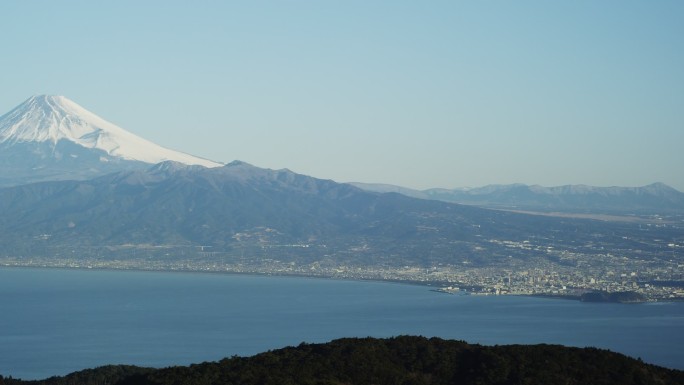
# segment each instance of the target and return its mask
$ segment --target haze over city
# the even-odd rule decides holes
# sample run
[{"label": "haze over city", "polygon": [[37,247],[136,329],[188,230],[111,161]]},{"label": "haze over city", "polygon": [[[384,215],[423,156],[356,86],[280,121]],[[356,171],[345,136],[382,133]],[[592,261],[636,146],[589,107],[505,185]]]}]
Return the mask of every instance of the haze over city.
[{"label": "haze over city", "polygon": [[395,184],[415,188],[477,186],[496,183],[522,183],[549,186],[572,184],[638,186],[660,181],[683,191],[684,95],[684,4],[676,1],[644,2],[497,2],[493,3],[439,2],[284,2],[191,4],[175,1],[96,3],[64,1],[60,2],[9,2],[1,4],[3,44],[0,109],[4,113],[36,94],[64,95],[124,128],[161,145],[220,162],[240,159],[261,167],[288,168],[299,173],[346,182],[351,181]]}]

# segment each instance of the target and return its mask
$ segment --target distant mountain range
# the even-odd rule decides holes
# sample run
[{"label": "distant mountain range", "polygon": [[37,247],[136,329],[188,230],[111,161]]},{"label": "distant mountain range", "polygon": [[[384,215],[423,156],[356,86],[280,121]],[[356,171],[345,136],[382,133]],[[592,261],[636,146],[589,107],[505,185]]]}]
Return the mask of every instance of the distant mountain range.
[{"label": "distant mountain range", "polygon": [[[103,119],[63,96],[40,95],[31,97],[0,118],[0,187],[12,186],[41,181],[66,180],[83,180],[123,170],[144,170],[156,163],[171,161],[189,165],[199,165],[210,168],[223,166],[220,163],[165,148],[135,135]],[[531,186],[520,184],[496,185],[467,189],[441,189],[415,190],[392,185],[351,183],[362,189],[375,192],[396,192],[410,197],[494,208],[529,211],[555,211],[589,213],[684,213],[684,194],[662,183],[657,183],[642,187],[597,187],[578,185],[551,187]]]},{"label": "distant mountain range", "polygon": [[[386,266],[433,266],[439,264],[466,264],[474,266],[508,265],[514,261],[547,256],[547,246],[574,249],[587,245],[587,252],[603,252],[603,247],[618,251],[626,247],[649,247],[653,233],[641,231],[638,224],[552,218],[499,211],[432,200],[417,199],[394,193],[367,192],[353,186],[296,174],[288,170],[268,170],[237,161],[222,167],[210,168],[165,162],[141,171],[123,171],[84,181],[60,181],[36,183],[0,189],[0,255],[27,256],[101,255],[107,258],[135,255],[139,257],[172,254],[165,259],[197,254],[200,249],[212,251],[211,258],[235,258],[246,255],[253,261],[271,259],[300,265],[323,261],[335,264]],[[518,243],[529,242],[534,248],[513,248],[499,240]],[[592,250],[597,234],[601,234],[601,250]],[[677,235],[661,233],[661,237],[672,240]]]},{"label": "distant mountain range", "polygon": [[641,187],[597,187],[582,185],[570,185],[554,187],[544,187],[536,185],[513,184],[507,185],[491,185],[479,188],[415,190],[398,186],[383,184],[350,183],[367,191],[380,192],[394,192],[419,199],[430,199],[463,204],[502,209],[549,212],[553,211],[583,213],[629,214],[634,213],[684,213],[684,193],[662,183],[656,183]]},{"label": "distant mountain range", "polygon": [[[225,165],[160,147],[99,118],[64,97],[40,96],[31,98],[0,119],[0,256],[25,260],[33,258],[77,259],[81,257],[166,261],[184,258],[194,265],[220,262],[239,266],[256,262],[307,265],[435,266],[439,265],[509,266],[517,260],[549,257],[549,250],[556,248],[591,254],[608,250],[640,255],[658,254],[662,247],[654,238],[671,242],[681,236],[677,227],[641,227],[640,223],[617,223],[539,216],[462,205],[455,202],[524,210],[565,207],[590,210],[680,208],[681,193],[660,184],[634,189],[600,189],[576,186],[550,189],[518,185],[466,190],[429,190],[421,192],[393,187],[362,185],[365,189],[297,174],[286,169],[268,170],[237,161]],[[383,193],[390,188],[400,193]]]}]

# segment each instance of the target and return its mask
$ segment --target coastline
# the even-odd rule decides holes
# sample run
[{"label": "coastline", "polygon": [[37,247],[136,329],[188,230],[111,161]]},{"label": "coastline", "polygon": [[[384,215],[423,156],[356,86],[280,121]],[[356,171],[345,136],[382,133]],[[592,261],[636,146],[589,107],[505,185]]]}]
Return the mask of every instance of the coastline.
[{"label": "coastline", "polygon": [[634,301],[611,301],[607,300],[597,301],[584,301],[581,295],[537,292],[533,293],[500,293],[484,291],[482,286],[460,285],[453,282],[434,280],[415,280],[395,278],[361,277],[344,277],[322,274],[308,274],[293,272],[240,271],[212,269],[182,268],[165,269],[161,268],[146,268],[141,266],[129,267],[67,265],[53,264],[36,264],[8,263],[0,263],[0,268],[15,269],[51,269],[60,270],[130,272],[172,273],[187,274],[238,275],[245,276],[317,279],[356,282],[371,282],[429,287],[431,292],[453,295],[529,297],[547,299],[555,299],[595,303],[641,304],[646,303],[684,302],[684,298],[659,298]]},{"label": "coastline", "polygon": [[158,269],[135,267],[137,268],[96,267],[90,267],[80,266],[76,267],[52,265],[14,264],[10,265],[6,264],[0,264],[0,269],[40,269],[84,271],[136,272],[157,273],[196,274],[221,275],[229,275],[263,277],[290,278],[316,279],[355,282],[369,282],[429,287],[436,287],[447,283],[440,281],[424,281],[393,279],[367,278],[352,278],[321,275],[309,275],[298,273],[274,273],[253,271],[239,272],[235,271],[180,269]]},{"label": "coastline", "polygon": [[[376,281],[372,284],[364,283],[355,284],[338,279],[330,280],[317,277],[293,277],[273,276],[273,278],[309,278],[309,280],[269,279],[272,275],[256,274],[230,273],[235,279],[217,274],[205,277],[185,272],[178,274],[161,274],[149,275],[144,273],[167,273],[167,271],[104,269],[98,269],[90,275],[85,269],[55,268],[33,267],[1,268],[2,280],[33,292],[32,283],[39,283],[35,290],[54,292],[57,299],[69,302],[71,294],[82,296],[72,289],[86,287],[107,290],[106,298],[114,300],[101,303],[102,309],[110,309],[110,301],[115,315],[122,309],[138,314],[181,314],[180,319],[184,319],[183,327],[188,327],[186,321],[197,317],[184,318],[185,312],[151,311],[157,304],[150,308],[137,306],[138,296],[147,293],[153,294],[161,302],[153,302],[174,309],[182,303],[169,298],[194,298],[187,302],[194,308],[196,301],[211,293],[220,293],[218,298],[238,298],[255,294],[260,300],[276,302],[275,309],[261,304],[255,307],[252,301],[245,302],[250,309],[255,309],[250,326],[259,325],[265,314],[291,314],[289,309],[285,313],[277,306],[291,300],[308,318],[312,312],[323,315],[329,311],[336,315],[330,320],[340,320],[336,312],[348,314],[344,306],[340,307],[336,300],[331,302],[329,295],[349,290],[357,294],[352,297],[341,296],[359,304],[358,308],[371,314],[383,314],[387,309],[404,309],[398,312],[389,312],[394,316],[403,316],[405,309],[390,304],[405,305],[412,302],[413,315],[402,319],[403,326],[391,330],[392,323],[370,322],[370,326],[375,325],[383,331],[368,332],[368,328],[357,325],[344,335],[378,335],[402,333],[424,333],[486,344],[517,343],[524,341],[541,342],[538,338],[541,329],[551,332],[550,336],[559,336],[545,341],[556,343],[601,346],[651,360],[651,356],[658,357],[657,352],[646,354],[636,348],[642,344],[625,344],[620,332],[607,323],[604,314],[622,318],[628,328],[642,326],[634,317],[649,323],[653,315],[664,314],[668,315],[664,320],[670,329],[669,335],[678,329],[671,315],[678,317],[682,310],[681,304],[676,306],[642,307],[596,306],[575,304],[554,298],[550,301],[544,301],[533,296],[519,295],[492,295],[482,298],[463,294],[459,291],[455,293],[456,297],[446,297],[433,292],[437,288],[424,285],[396,285],[375,285],[375,283],[388,283],[388,281]],[[584,319],[596,321],[591,330],[604,330],[617,335],[606,344],[598,343],[593,337],[586,339],[589,334],[579,333],[568,340],[566,332],[568,325],[585,325]],[[315,328],[305,327],[286,344],[306,341],[319,335]],[[349,318],[354,322],[330,328],[332,337],[356,321],[367,322],[368,313],[359,313],[358,317]],[[288,297],[282,302],[281,291],[276,289],[280,286],[297,288],[297,295]],[[240,332],[221,343],[220,349],[233,346],[237,338],[244,336]],[[20,296],[10,296],[19,310],[28,308]],[[502,317],[507,320],[511,333],[501,333],[499,321]],[[227,319],[237,314],[231,310],[226,310],[224,315],[218,317],[212,316],[207,319]],[[268,327],[256,331],[261,333],[280,324],[278,320],[267,321]],[[32,327],[15,335],[28,335],[43,330]],[[205,309],[213,309],[215,304],[221,303],[227,305],[233,302],[208,300],[209,306]],[[520,327],[524,327],[528,336],[522,339],[516,330]],[[133,290],[129,283],[142,283],[140,287],[150,290]],[[275,333],[267,340],[279,341],[283,333]],[[429,319],[424,318],[424,308],[432,308]],[[11,345],[4,348],[6,357],[15,349]],[[135,332],[146,329],[137,325],[131,330]],[[438,329],[425,329],[426,325],[438,325]],[[203,287],[210,291],[196,292],[196,287]],[[554,322],[543,321],[552,313]],[[234,287],[230,290],[214,290],[220,287]],[[95,308],[83,307],[92,310],[96,315],[98,311],[98,304]],[[473,322],[473,316],[479,317],[484,314],[481,320]],[[511,313],[497,309],[518,309]],[[71,328],[72,322],[65,322],[66,328]],[[118,330],[124,336],[130,331]],[[379,297],[378,293],[394,293]],[[318,302],[311,302],[309,298],[318,298]],[[62,306],[58,306],[54,311],[61,312]],[[238,278],[238,276],[249,276],[258,278]],[[382,315],[378,320],[386,320],[386,316]],[[147,316],[140,318],[136,316],[132,318],[145,320]],[[164,283],[164,289],[160,289],[159,283]],[[129,272],[142,274],[116,274]],[[83,294],[87,298],[92,298],[91,294]],[[374,305],[368,307],[369,298]],[[105,298],[100,293],[96,298]],[[218,306],[229,309],[233,306]],[[205,352],[206,347],[202,346],[201,352]],[[264,346],[263,349],[269,349],[273,346]],[[396,293],[407,293],[405,297]],[[124,300],[116,299],[120,294]],[[667,337],[661,341],[671,341]],[[184,294],[178,297],[174,293]]]}]

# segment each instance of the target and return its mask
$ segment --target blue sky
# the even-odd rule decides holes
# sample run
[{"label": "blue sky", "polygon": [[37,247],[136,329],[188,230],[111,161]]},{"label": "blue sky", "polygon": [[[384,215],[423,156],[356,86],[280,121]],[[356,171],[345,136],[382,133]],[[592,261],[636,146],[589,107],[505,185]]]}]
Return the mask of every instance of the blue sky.
[{"label": "blue sky", "polygon": [[33,94],[62,94],[111,122],[161,145],[226,163],[237,158],[261,167],[284,168],[325,179],[396,184],[416,188],[478,186],[489,184],[523,183],[549,186],[573,184],[637,186],[659,181],[684,191],[684,2],[680,1],[273,1],[199,1],[125,1],[107,2],[38,0],[1,2],[0,113],[5,113]]}]

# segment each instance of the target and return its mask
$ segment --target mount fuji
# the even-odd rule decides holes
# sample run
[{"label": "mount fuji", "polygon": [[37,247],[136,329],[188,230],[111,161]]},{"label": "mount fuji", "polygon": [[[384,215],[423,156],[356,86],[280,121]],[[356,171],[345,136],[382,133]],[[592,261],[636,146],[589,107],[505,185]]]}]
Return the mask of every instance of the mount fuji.
[{"label": "mount fuji", "polygon": [[189,165],[197,165],[210,168],[223,166],[220,163],[165,148],[140,137],[117,126],[103,119],[63,96],[40,95],[31,97],[6,114],[0,117],[0,186],[8,186],[40,181],[52,180],[85,179],[116,171],[145,169],[150,165],[166,161],[173,161]]}]

